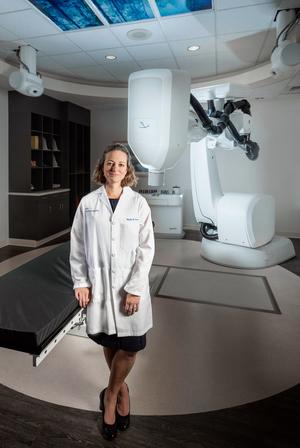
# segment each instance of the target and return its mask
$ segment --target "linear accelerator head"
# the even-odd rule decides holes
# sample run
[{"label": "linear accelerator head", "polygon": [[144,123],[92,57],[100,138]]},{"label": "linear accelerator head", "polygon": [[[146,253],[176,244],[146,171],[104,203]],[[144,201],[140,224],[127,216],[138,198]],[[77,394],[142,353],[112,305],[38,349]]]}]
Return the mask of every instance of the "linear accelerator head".
[{"label": "linear accelerator head", "polygon": [[132,73],[129,78],[128,93],[128,143],[141,164],[151,172],[164,172],[164,170],[173,167],[187,147],[190,92],[190,77],[186,72],[178,70],[160,69],[150,69]]}]

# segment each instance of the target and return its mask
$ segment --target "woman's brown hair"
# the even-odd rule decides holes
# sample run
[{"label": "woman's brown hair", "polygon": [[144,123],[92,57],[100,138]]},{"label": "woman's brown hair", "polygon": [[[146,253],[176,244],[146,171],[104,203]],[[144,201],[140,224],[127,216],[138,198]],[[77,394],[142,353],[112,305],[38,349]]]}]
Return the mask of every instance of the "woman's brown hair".
[{"label": "woman's brown hair", "polygon": [[138,181],[133,164],[132,163],[130,154],[126,146],[120,143],[116,143],[108,146],[105,150],[102,156],[98,161],[93,173],[92,177],[92,181],[98,184],[106,184],[106,179],[104,175],[103,168],[106,157],[106,154],[112,151],[117,150],[124,152],[127,156],[127,172],[124,178],[121,182],[121,187],[128,186],[136,186]]}]

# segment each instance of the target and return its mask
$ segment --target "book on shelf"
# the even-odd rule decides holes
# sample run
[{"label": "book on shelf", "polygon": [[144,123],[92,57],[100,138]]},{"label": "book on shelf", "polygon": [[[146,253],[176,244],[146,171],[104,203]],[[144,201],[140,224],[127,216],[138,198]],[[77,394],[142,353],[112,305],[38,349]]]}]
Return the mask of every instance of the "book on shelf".
[{"label": "book on shelf", "polygon": [[33,135],[31,137],[31,148],[34,149],[39,149],[39,136]]}]

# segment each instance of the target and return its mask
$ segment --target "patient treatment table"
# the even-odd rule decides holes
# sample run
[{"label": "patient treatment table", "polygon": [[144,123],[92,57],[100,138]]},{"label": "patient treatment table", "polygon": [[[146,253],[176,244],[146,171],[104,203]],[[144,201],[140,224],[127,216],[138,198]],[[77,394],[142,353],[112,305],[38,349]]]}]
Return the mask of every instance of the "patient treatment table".
[{"label": "patient treatment table", "polygon": [[33,365],[37,366],[73,326],[83,323],[84,317],[84,312],[79,306],[74,296],[69,264],[69,256],[70,246],[67,242],[7,273],[0,277],[0,346],[15,350],[29,353],[33,355]]}]

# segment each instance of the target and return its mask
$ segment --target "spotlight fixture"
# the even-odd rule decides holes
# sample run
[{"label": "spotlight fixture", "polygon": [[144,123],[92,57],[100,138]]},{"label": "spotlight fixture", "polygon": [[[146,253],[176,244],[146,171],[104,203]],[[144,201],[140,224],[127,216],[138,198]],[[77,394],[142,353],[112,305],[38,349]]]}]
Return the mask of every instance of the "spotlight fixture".
[{"label": "spotlight fixture", "polygon": [[200,47],[199,45],[192,45],[188,47],[187,50],[191,52],[197,51],[201,48]]},{"label": "spotlight fixture", "polygon": [[152,33],[150,30],[144,29],[134,29],[127,32],[127,37],[132,40],[140,41],[149,39],[151,37]]},{"label": "spotlight fixture", "polygon": [[113,60],[117,59],[117,56],[113,55],[107,55],[106,54],[105,59],[109,60]]}]

